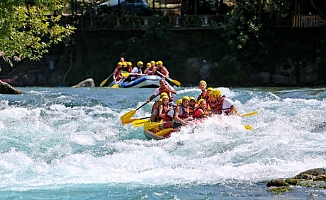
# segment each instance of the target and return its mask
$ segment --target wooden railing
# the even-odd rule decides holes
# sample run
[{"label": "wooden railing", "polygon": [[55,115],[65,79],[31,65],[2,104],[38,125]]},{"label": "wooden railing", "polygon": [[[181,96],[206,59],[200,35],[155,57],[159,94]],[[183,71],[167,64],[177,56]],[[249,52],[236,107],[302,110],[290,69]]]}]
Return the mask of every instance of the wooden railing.
[{"label": "wooden railing", "polygon": [[294,15],[292,18],[292,28],[317,28],[325,25],[325,21],[321,19],[319,15]]},{"label": "wooden railing", "polygon": [[134,30],[144,30],[148,27],[150,23],[154,22],[158,22],[167,28],[176,30],[193,29],[212,29],[217,28],[219,22],[224,20],[224,16],[212,15],[178,15],[156,16],[93,16],[83,16],[77,15],[73,16],[69,15],[70,16],[62,16],[62,24],[69,24],[73,25],[79,29],[104,29],[123,30],[127,29]]},{"label": "wooden railing", "polygon": [[[219,27],[219,23],[225,22],[225,17],[222,15],[182,15],[148,16],[130,16],[126,15],[122,16],[109,15],[103,16],[97,16],[67,15],[62,17],[62,24],[70,24],[81,30],[145,30],[152,22],[159,23],[166,28],[173,30],[184,30],[207,29],[215,29]],[[316,15],[295,15],[285,21],[286,27],[293,28],[318,28],[322,27],[326,28],[326,22],[320,16]],[[274,22],[270,22],[268,23],[270,27],[281,27],[285,26],[279,21]]]}]

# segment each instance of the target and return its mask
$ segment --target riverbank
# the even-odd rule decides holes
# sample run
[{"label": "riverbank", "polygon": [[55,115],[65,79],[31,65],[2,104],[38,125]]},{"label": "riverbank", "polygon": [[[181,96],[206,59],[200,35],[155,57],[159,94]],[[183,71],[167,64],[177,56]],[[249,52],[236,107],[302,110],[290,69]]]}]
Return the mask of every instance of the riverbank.
[{"label": "riverbank", "polygon": [[120,57],[124,57],[134,64],[141,59],[144,63],[154,60],[162,60],[170,72],[171,77],[178,80],[185,86],[197,85],[198,80],[204,79],[212,85],[239,86],[247,87],[254,86],[312,86],[325,84],[326,71],[324,68],[326,60],[323,56],[325,49],[323,45],[324,33],[317,34],[312,32],[282,30],[278,29],[271,32],[274,39],[265,43],[263,49],[248,49],[247,53],[253,54],[247,62],[239,61],[235,52],[231,52],[227,42],[222,39],[218,30],[171,31],[160,27],[154,27],[144,31],[77,31],[70,40],[53,47],[47,55],[39,61],[34,62],[25,60],[15,63],[15,67],[11,68],[2,63],[3,69],[1,75],[17,76],[18,86],[72,86],[88,78],[93,78],[97,86],[112,73]]}]

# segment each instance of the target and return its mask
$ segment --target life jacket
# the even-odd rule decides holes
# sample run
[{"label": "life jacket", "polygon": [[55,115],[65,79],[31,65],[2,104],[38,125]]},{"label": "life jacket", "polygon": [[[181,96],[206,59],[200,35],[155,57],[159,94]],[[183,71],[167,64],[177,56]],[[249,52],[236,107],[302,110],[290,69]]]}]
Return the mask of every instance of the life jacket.
[{"label": "life jacket", "polygon": [[195,106],[189,106],[189,116],[193,116],[194,112],[196,108]]},{"label": "life jacket", "polygon": [[153,105],[152,107],[151,114],[156,117],[155,118],[153,121],[154,122],[160,121],[160,119],[158,115],[159,111],[159,106],[163,103],[159,101],[156,101]]},{"label": "life jacket", "polygon": [[128,67],[124,67],[123,66],[122,71],[130,73],[132,71],[132,67],[128,66],[130,67],[126,66]]},{"label": "life jacket", "polygon": [[162,121],[171,121],[172,119],[172,118],[169,114],[168,116],[168,112],[171,110],[170,106],[162,104],[159,106],[163,105],[162,114],[166,115],[162,118],[160,116],[159,118],[164,120]]},{"label": "life jacket", "polygon": [[206,101],[207,102],[208,102],[209,96],[207,95],[208,91],[206,89],[205,91],[201,91],[203,92],[198,96],[197,101],[201,99],[205,99]]},{"label": "life jacket", "polygon": [[217,114],[221,115],[223,112],[223,105],[224,97],[220,98],[222,99],[216,101],[217,103],[217,108],[215,110],[215,114]]},{"label": "life jacket", "polygon": [[207,113],[207,111],[202,109],[201,107],[197,108],[196,108],[194,113],[193,116],[194,119],[198,119],[205,118]]},{"label": "life jacket", "polygon": [[159,87],[159,94],[160,94],[164,92],[166,92],[169,98],[170,102],[171,102],[175,99],[173,98],[175,97],[171,96],[171,92],[166,90],[167,89],[161,89],[163,88]]},{"label": "life jacket", "polygon": [[184,109],[183,105],[177,105],[181,108],[180,109],[178,117],[181,119],[185,119],[189,117],[189,107],[185,108]]},{"label": "life jacket", "polygon": [[210,111],[214,114],[220,114],[222,113],[222,109],[223,101],[221,102],[217,100],[214,102],[208,102],[208,104]]},{"label": "life jacket", "polygon": [[119,67],[117,71],[114,75],[115,78],[116,76],[116,81],[119,81],[121,78],[121,74],[123,67],[121,67],[123,66]]}]

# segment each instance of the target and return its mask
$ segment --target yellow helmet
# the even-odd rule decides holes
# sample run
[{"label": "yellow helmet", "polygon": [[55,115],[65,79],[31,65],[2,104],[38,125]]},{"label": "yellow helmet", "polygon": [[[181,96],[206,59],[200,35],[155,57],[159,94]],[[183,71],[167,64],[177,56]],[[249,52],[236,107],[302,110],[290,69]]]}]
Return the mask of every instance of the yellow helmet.
[{"label": "yellow helmet", "polygon": [[189,96],[190,102],[192,100],[196,101],[195,97],[191,96],[190,98]]},{"label": "yellow helmet", "polygon": [[152,61],[149,63],[154,64],[155,64],[155,61]]},{"label": "yellow helmet", "polygon": [[143,62],[142,61],[138,61],[137,64],[137,66],[143,65]]},{"label": "yellow helmet", "polygon": [[131,62],[127,62],[128,67],[129,66],[132,66],[132,63]]},{"label": "yellow helmet", "polygon": [[183,96],[182,100],[186,100],[190,101],[189,97],[187,96]]},{"label": "yellow helmet", "polygon": [[163,100],[167,98],[168,99],[169,99],[168,95],[162,95],[161,98]]},{"label": "yellow helmet", "polygon": [[118,64],[118,66],[122,65],[122,62],[118,62],[117,66]]},{"label": "yellow helmet", "polygon": [[149,61],[146,65],[146,67],[150,67],[151,65],[151,63]]},{"label": "yellow helmet", "polygon": [[218,96],[222,96],[222,92],[219,90],[213,90],[212,93],[213,95]]},{"label": "yellow helmet", "polygon": [[204,101],[206,100],[204,99],[199,99],[197,102],[198,106],[199,105]]},{"label": "yellow helmet", "polygon": [[167,96],[169,95],[165,92],[163,92],[159,95],[162,97],[163,96]]},{"label": "yellow helmet", "polygon": [[182,99],[178,99],[176,103],[178,105],[182,104]]},{"label": "yellow helmet", "polygon": [[208,91],[212,91],[215,90],[211,87],[208,87],[207,90]]},{"label": "yellow helmet", "polygon": [[163,65],[163,62],[161,61],[159,61],[155,64],[159,65]]},{"label": "yellow helmet", "polygon": [[202,83],[206,85],[207,87],[207,85],[206,81],[202,80],[198,83],[201,84]]},{"label": "yellow helmet", "polygon": [[122,66],[127,66],[126,62],[122,62]]}]

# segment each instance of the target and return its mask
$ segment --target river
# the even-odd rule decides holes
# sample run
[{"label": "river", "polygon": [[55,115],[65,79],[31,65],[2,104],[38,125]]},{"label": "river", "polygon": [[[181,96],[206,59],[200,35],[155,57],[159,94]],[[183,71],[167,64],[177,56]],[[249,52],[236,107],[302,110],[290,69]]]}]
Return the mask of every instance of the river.
[{"label": "river", "polygon": [[[309,188],[293,187],[291,192],[278,195],[268,192],[266,184],[270,179],[292,177],[299,173],[312,168],[326,167],[326,93],[324,88],[218,88],[227,96],[233,100],[240,114],[258,110],[257,115],[247,117],[225,116],[213,117],[194,127],[184,127],[181,131],[164,140],[158,141],[146,139],[141,127],[133,127],[132,124],[122,125],[120,119],[121,115],[142,105],[151,95],[154,89],[68,88],[25,87],[16,89],[23,91],[23,95],[0,95],[0,199],[162,199],[326,199],[326,191]],[[176,100],[185,95],[197,97],[200,92],[198,88],[193,87],[177,88]],[[136,111],[135,117],[149,116],[152,102]],[[254,130],[246,130],[242,124],[249,124]]]}]

